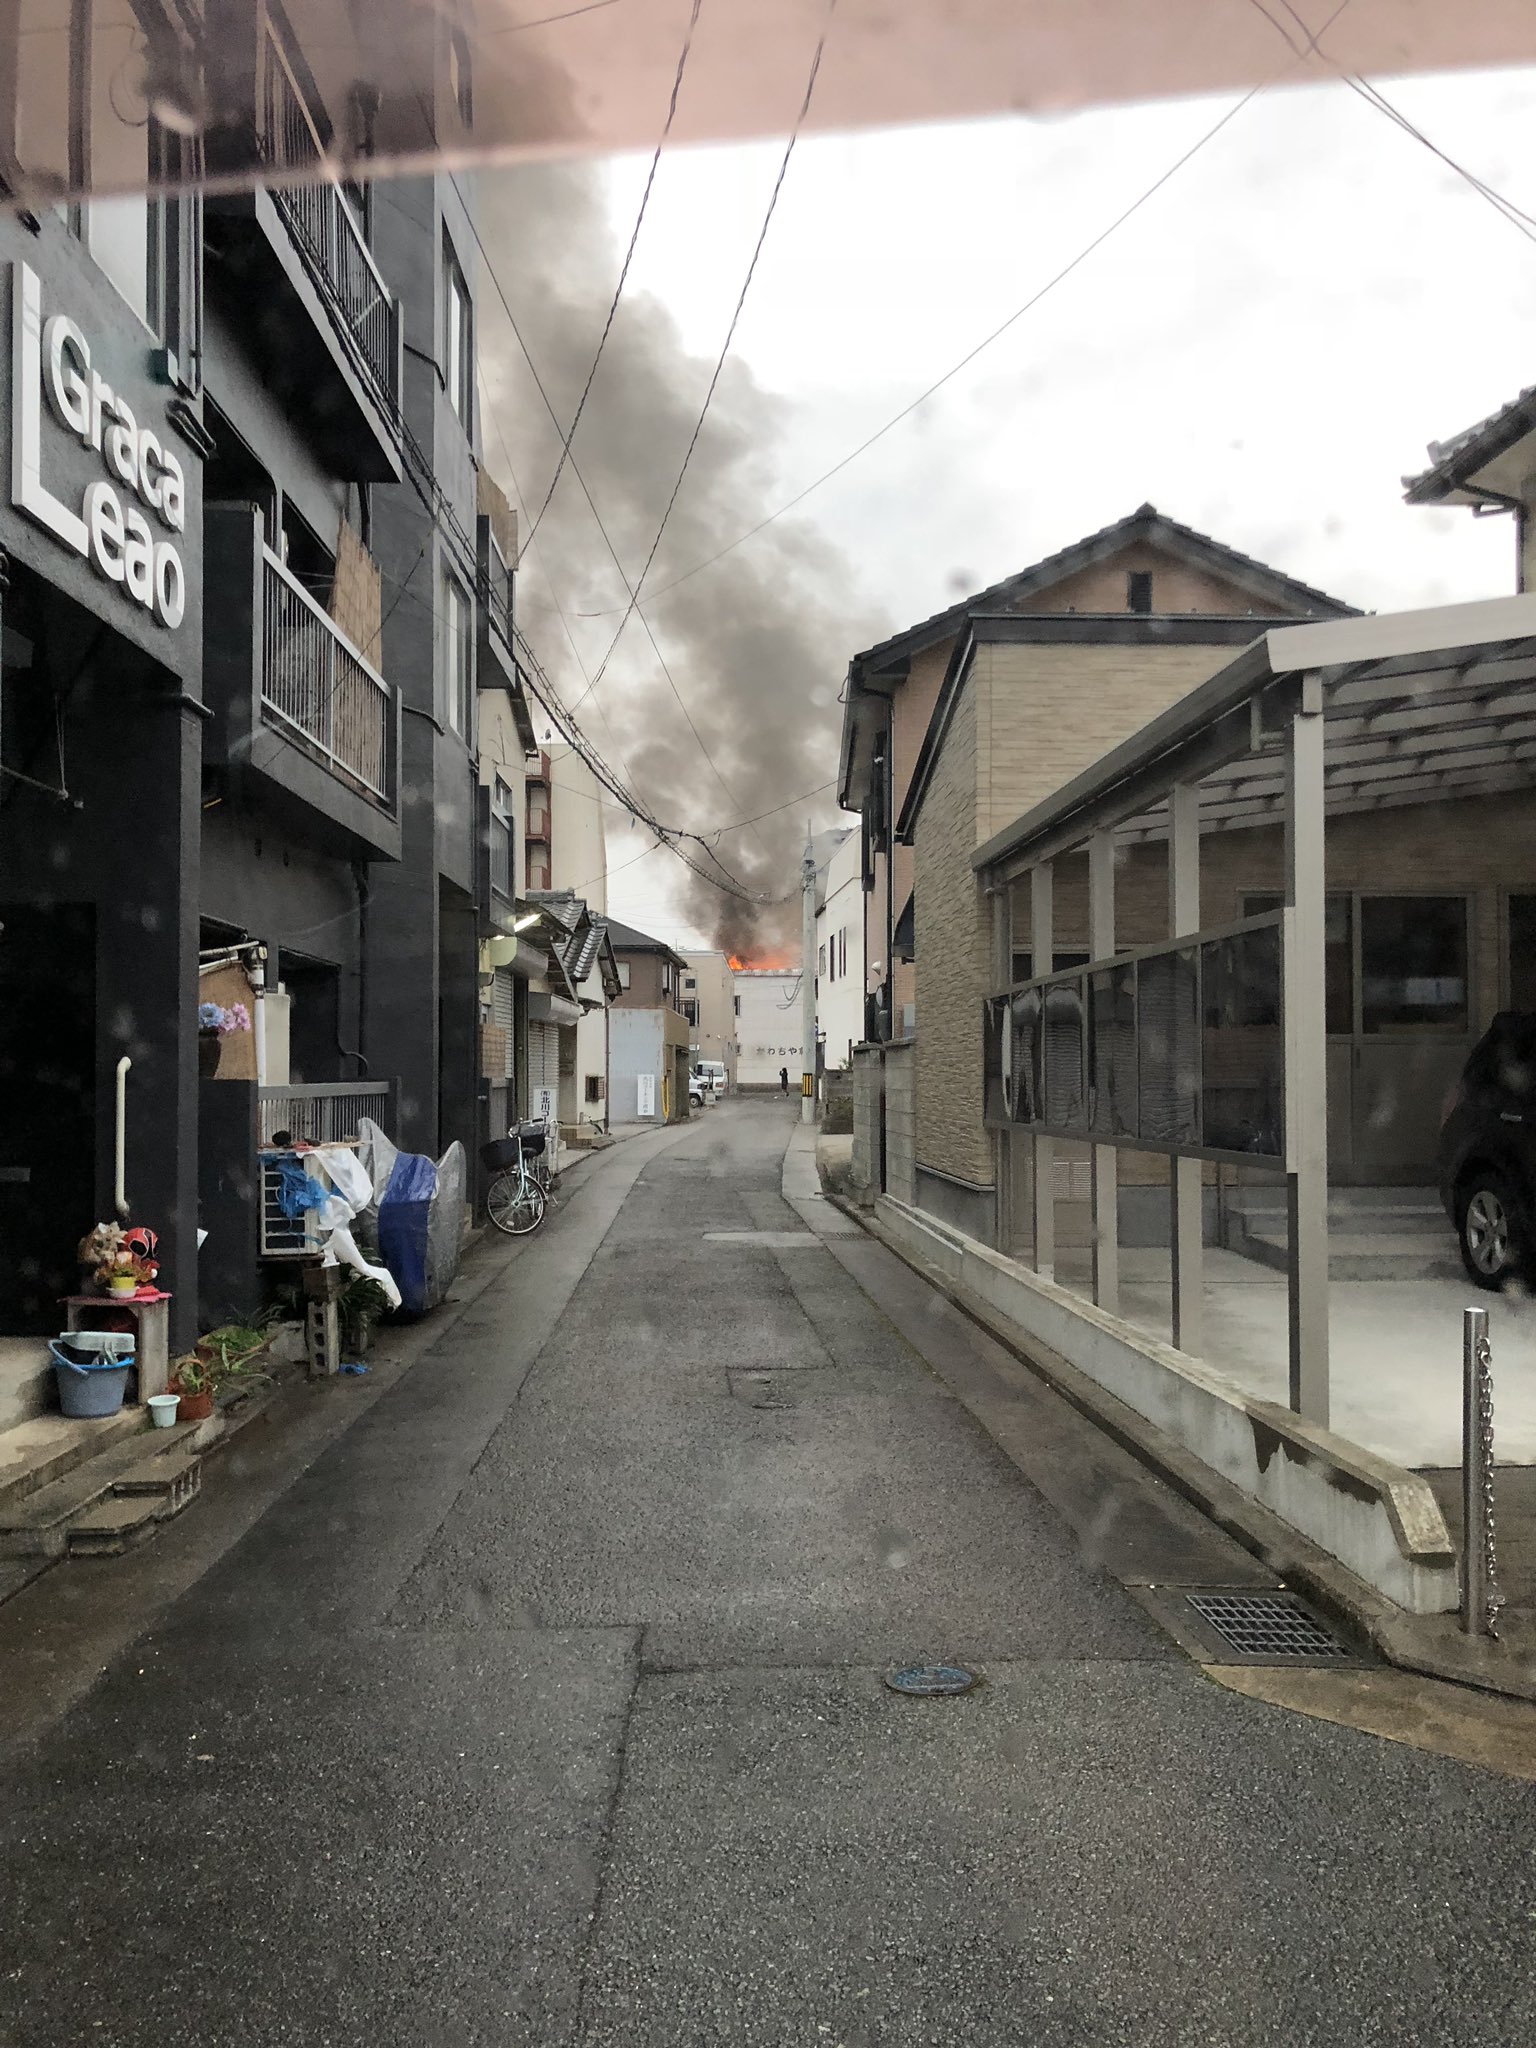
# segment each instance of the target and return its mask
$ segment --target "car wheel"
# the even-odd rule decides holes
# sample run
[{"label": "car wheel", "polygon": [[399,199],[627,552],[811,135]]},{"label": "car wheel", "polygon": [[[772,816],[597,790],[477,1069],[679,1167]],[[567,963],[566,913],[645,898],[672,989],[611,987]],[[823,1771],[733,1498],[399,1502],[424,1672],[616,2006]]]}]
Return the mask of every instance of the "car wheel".
[{"label": "car wheel", "polygon": [[1523,1272],[1526,1257],[1523,1227],[1507,1183],[1497,1174],[1479,1171],[1464,1183],[1458,1208],[1460,1249],[1466,1271],[1476,1286],[1496,1291]]}]

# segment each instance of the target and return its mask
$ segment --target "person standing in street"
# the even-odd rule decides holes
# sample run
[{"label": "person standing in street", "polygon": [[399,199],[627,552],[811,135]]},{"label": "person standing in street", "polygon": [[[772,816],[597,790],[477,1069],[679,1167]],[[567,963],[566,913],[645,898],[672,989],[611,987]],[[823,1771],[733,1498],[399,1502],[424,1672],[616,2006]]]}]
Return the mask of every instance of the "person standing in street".
[{"label": "person standing in street", "polygon": [[787,1097],[789,1090],[789,1075],[787,1066],[781,1066],[780,1081],[781,1079],[781,1093]]}]

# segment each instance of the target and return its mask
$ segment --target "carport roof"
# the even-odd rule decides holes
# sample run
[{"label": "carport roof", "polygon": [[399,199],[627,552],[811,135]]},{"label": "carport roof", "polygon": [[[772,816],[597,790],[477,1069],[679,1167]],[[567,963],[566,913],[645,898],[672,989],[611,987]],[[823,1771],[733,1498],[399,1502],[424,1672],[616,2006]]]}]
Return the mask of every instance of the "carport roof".
[{"label": "carport roof", "polygon": [[972,866],[998,878],[1079,847],[1095,829],[1114,828],[1123,839],[1153,839],[1167,834],[1167,794],[1177,784],[1197,785],[1203,829],[1282,823],[1285,806],[1284,715],[1309,674],[1319,678],[1325,721],[1325,804],[1330,815],[1530,787],[1536,762],[1536,594],[1432,609],[1278,627],[1265,632],[1205,683],[975,851]]}]

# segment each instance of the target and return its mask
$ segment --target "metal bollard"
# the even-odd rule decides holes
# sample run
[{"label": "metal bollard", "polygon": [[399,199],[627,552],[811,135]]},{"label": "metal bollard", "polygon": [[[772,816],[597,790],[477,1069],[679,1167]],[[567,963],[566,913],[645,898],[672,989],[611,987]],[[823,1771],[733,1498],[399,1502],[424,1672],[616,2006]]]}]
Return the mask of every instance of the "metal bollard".
[{"label": "metal bollard", "polygon": [[1463,1316],[1463,1556],[1461,1625],[1465,1632],[1497,1638],[1497,1615],[1504,1602],[1497,1588],[1493,1488],[1493,1407],[1488,1310],[1468,1307]]}]

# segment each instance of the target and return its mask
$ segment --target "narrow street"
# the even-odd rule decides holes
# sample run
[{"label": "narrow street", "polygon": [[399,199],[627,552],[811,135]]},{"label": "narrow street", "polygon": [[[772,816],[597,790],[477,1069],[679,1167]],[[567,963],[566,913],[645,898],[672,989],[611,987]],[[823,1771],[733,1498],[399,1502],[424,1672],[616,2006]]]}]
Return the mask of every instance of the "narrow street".
[{"label": "narrow street", "polygon": [[[797,1103],[737,1099],[679,1128],[629,1140],[584,1168],[568,1199],[451,1330],[307,1469],[51,1728],[0,1758],[4,1891],[0,2034],[4,2048],[365,2044],[870,2048],[875,2044],[1500,2044],[1536,2039],[1536,1794],[1530,1786],[1235,1695],[1203,1675],[1123,1584],[1137,1574],[1221,1583],[1244,1565],[1180,1503],[1114,1478],[1112,1452],[1045,1393],[1013,1399],[1010,1424],[1042,1466],[1037,1488],[920,1356],[922,1345],[965,1346],[954,1312],[830,1209],[817,1237],[782,1192]],[[885,1689],[891,1667],[945,1656],[975,1665],[985,1682],[967,1698],[913,1702]],[[97,1573],[128,1602],[144,1557],[67,1565],[0,1612],[0,1653],[53,1583]],[[195,1549],[206,1498],[161,1539]]]}]

